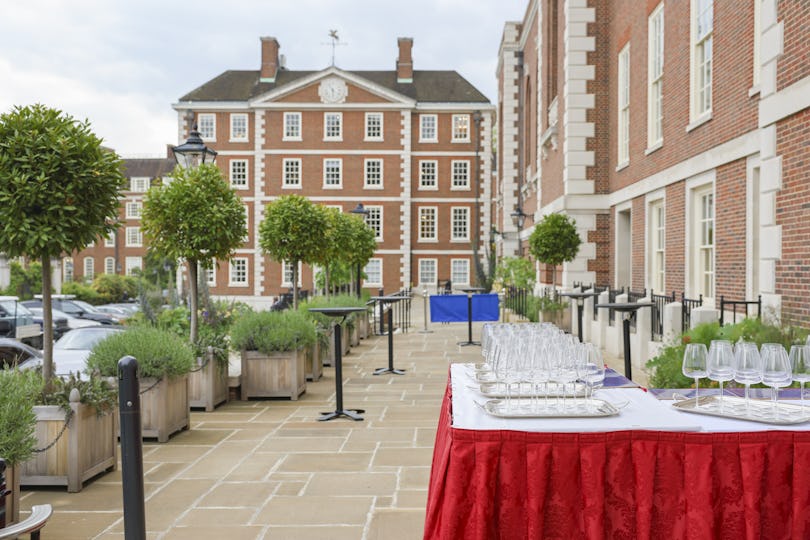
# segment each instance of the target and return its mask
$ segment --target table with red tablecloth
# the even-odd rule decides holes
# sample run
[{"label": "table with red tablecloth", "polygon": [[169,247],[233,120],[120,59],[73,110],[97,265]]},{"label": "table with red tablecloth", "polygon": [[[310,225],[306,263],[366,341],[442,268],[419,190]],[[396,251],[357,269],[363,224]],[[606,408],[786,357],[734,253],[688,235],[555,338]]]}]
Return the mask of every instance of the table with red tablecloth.
[{"label": "table with red tablecloth", "polygon": [[424,538],[453,540],[496,539],[707,539],[810,538],[810,432],[772,428],[748,431],[696,432],[627,429],[601,432],[575,432],[523,431],[511,429],[461,429],[453,426],[452,385],[448,384],[439,420],[430,478]]}]

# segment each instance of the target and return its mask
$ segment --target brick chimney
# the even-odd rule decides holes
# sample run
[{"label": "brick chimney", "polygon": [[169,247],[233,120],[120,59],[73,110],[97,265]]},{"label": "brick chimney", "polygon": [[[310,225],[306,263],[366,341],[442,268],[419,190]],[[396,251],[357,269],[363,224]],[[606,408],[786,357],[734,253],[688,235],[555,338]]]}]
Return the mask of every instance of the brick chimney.
[{"label": "brick chimney", "polygon": [[400,37],[398,40],[398,46],[399,54],[396,62],[397,76],[397,83],[413,83],[413,69],[412,52],[413,40],[412,38]]},{"label": "brick chimney", "polygon": [[261,61],[260,82],[275,82],[276,75],[280,65],[279,58],[279,50],[280,46],[278,40],[274,37],[261,37]]}]

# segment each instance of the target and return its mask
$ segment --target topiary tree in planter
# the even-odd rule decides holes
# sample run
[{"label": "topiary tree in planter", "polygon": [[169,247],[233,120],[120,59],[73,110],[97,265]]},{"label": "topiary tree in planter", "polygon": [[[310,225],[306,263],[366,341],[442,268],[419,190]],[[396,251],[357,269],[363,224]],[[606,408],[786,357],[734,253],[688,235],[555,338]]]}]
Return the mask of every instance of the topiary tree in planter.
[{"label": "topiary tree in planter", "polygon": [[556,289],[556,272],[557,266],[563,263],[572,261],[578,253],[582,241],[576,229],[576,223],[573,218],[559,213],[552,213],[545,216],[535,227],[529,238],[529,250],[536,260],[552,267],[552,279],[553,285]]}]

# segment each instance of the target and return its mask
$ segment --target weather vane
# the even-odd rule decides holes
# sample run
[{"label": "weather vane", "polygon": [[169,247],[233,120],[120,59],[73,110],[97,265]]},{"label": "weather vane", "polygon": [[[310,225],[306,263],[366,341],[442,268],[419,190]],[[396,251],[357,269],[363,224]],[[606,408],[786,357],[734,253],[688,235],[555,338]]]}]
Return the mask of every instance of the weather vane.
[{"label": "weather vane", "polygon": [[349,44],[347,43],[340,42],[340,39],[338,35],[338,30],[334,29],[329,31],[329,37],[331,41],[330,43],[322,43],[322,45],[330,45],[332,49],[331,66],[335,66],[335,48],[339,45],[344,46]]}]

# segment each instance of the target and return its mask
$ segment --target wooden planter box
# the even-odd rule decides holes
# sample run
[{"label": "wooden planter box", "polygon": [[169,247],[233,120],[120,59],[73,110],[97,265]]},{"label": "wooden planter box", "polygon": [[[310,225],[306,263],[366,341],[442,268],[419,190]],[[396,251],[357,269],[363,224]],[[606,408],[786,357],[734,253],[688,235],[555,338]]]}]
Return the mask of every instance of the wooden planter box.
[{"label": "wooden planter box", "polygon": [[258,351],[242,351],[241,362],[241,399],[246,400],[252,397],[287,397],[295,401],[306,389],[306,372],[305,365],[306,355],[303,349],[294,351],[277,352],[267,355]]},{"label": "wooden planter box", "polygon": [[140,386],[142,437],[147,438],[157,438],[159,442],[167,442],[170,436],[177,432],[190,427],[190,416],[188,382],[188,374],[177,377],[164,377],[158,382],[153,378],[144,378],[139,381]]},{"label": "wooden planter box", "polygon": [[359,320],[356,319],[354,322],[354,325],[350,331],[350,346],[354,347],[359,345],[360,339],[359,324]]},{"label": "wooden planter box", "polygon": [[[345,356],[350,351],[350,337],[348,328],[346,324],[341,325],[341,333],[342,355]],[[334,326],[330,334],[328,361],[330,363],[325,363],[325,365],[334,365],[335,361]]]},{"label": "wooden planter box", "polygon": [[19,522],[20,504],[21,491],[20,486],[20,465],[8,466],[4,472],[5,476],[6,489],[10,492],[6,499],[6,524],[8,525]]},{"label": "wooden planter box", "polygon": [[308,381],[318,381],[323,374],[323,361],[322,356],[325,351],[317,340],[313,345],[305,350],[305,376]]},{"label": "wooden planter box", "polygon": [[359,339],[366,339],[369,335],[370,324],[369,323],[369,316],[368,311],[358,313],[356,321],[359,332]]},{"label": "wooden planter box", "polygon": [[58,406],[52,405],[35,406],[34,411],[37,417],[35,432],[38,448],[43,448],[55,442],[47,451],[35,454],[31,459],[19,465],[20,484],[42,486],[67,486],[67,492],[80,492],[84,482],[97,475],[117,468],[118,429],[117,422],[117,411],[113,410],[101,416],[98,415],[95,408],[78,402],[71,402],[73,415],[65,431],[59,436],[65,426],[66,412]]},{"label": "wooden planter box", "polygon": [[205,364],[200,370],[189,372],[189,406],[193,408],[204,408],[206,412],[213,411],[216,406],[228,400],[229,394],[227,367],[220,367],[210,352]]}]

